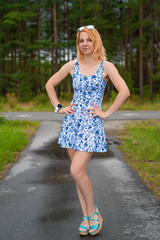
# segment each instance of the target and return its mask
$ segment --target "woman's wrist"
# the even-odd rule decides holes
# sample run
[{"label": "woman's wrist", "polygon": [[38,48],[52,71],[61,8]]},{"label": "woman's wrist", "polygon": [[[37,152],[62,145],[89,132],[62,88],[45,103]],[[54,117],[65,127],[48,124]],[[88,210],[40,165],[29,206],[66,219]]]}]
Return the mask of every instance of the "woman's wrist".
[{"label": "woman's wrist", "polygon": [[56,110],[54,111],[58,113],[62,108],[62,105],[60,103],[58,104],[57,105],[54,109],[54,106],[53,109]]},{"label": "woman's wrist", "polygon": [[104,119],[110,116],[108,112],[106,111],[104,111]]}]

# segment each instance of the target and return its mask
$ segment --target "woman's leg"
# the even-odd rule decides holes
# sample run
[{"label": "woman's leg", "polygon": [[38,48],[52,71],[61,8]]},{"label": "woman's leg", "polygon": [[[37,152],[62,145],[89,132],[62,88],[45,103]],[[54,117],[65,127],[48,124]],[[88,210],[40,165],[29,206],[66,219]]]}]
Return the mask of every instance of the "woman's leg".
[{"label": "woman's leg", "polygon": [[[87,212],[87,207],[85,199],[82,194],[77,183],[78,182],[75,182],[76,184],[77,191],[79,199],[83,214],[84,214],[86,217],[88,213]],[[68,154],[71,161],[72,162],[74,155],[74,154],[76,150],[72,149],[66,149],[68,150]]]},{"label": "woman's leg", "polygon": [[92,152],[89,152],[75,151],[73,157],[70,168],[71,174],[75,180],[78,187],[80,191],[78,192],[82,194],[79,196],[83,196],[84,197],[80,199],[83,199],[82,206],[84,201],[86,204],[87,212],[87,216],[89,216],[94,212],[95,208],[94,206],[93,191],[91,182],[87,174],[86,169],[92,155]]},{"label": "woman's leg", "polygon": [[[93,154],[89,152],[85,152],[77,151],[73,149],[67,149],[71,162],[71,168],[70,166],[71,173],[75,180],[78,194],[83,213],[84,215],[89,217],[90,216],[95,212],[95,210],[93,195],[93,191],[91,182],[88,176],[87,175],[86,169],[92,155]],[[87,227],[100,223],[97,221],[95,222],[96,221],[89,220],[89,224],[87,220],[84,220],[82,225]],[[98,221],[98,216],[95,213],[93,217],[92,215],[92,219],[97,219]],[[96,227],[93,229],[91,229],[91,233],[95,228],[96,230]],[[80,228],[80,230],[82,230],[83,231],[85,229]],[[96,211],[97,212],[98,212],[98,208]]]}]

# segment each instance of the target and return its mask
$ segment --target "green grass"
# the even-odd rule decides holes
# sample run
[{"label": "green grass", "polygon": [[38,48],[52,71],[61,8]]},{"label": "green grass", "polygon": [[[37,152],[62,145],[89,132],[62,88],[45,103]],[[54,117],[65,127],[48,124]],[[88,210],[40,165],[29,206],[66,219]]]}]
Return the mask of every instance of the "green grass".
[{"label": "green grass", "polygon": [[16,120],[6,120],[2,117],[0,117],[0,177],[9,164],[15,162],[19,154],[29,142],[31,137],[39,125],[39,123],[37,122],[24,121]]},{"label": "green grass", "polygon": [[151,190],[156,194],[159,199],[160,197],[160,120],[145,120],[143,121],[134,121],[131,123],[125,124],[124,130],[118,132],[118,137],[121,141],[120,148],[125,155],[127,160],[128,164],[134,168],[146,183]]}]

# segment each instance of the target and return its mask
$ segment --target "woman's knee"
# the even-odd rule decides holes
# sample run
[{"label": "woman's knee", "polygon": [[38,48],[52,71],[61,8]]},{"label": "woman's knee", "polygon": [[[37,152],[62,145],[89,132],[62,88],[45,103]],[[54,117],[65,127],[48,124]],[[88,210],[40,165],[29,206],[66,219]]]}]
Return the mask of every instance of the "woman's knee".
[{"label": "woman's knee", "polygon": [[92,153],[76,151],[75,150],[73,158],[71,162],[70,171],[72,176],[77,180],[79,180],[85,173],[86,175],[86,169]]},{"label": "woman's knee", "polygon": [[79,180],[85,173],[85,171],[81,169],[80,169],[72,164],[71,164],[70,168],[70,172],[72,176],[75,180]]}]

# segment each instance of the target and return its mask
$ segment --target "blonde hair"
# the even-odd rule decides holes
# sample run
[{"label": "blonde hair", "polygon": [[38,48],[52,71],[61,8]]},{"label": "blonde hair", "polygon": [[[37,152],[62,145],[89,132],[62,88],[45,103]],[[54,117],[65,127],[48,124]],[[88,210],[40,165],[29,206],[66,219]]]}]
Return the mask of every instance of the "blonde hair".
[{"label": "blonde hair", "polygon": [[99,60],[106,60],[106,56],[105,47],[104,49],[103,45],[100,35],[96,29],[94,28],[90,30],[89,30],[86,26],[83,30],[77,33],[77,59],[79,60],[83,60],[84,56],[85,55],[81,52],[79,47],[80,35],[81,32],[86,32],[91,40],[92,40],[93,43],[95,48],[94,47],[94,51],[93,53],[97,56]]}]

